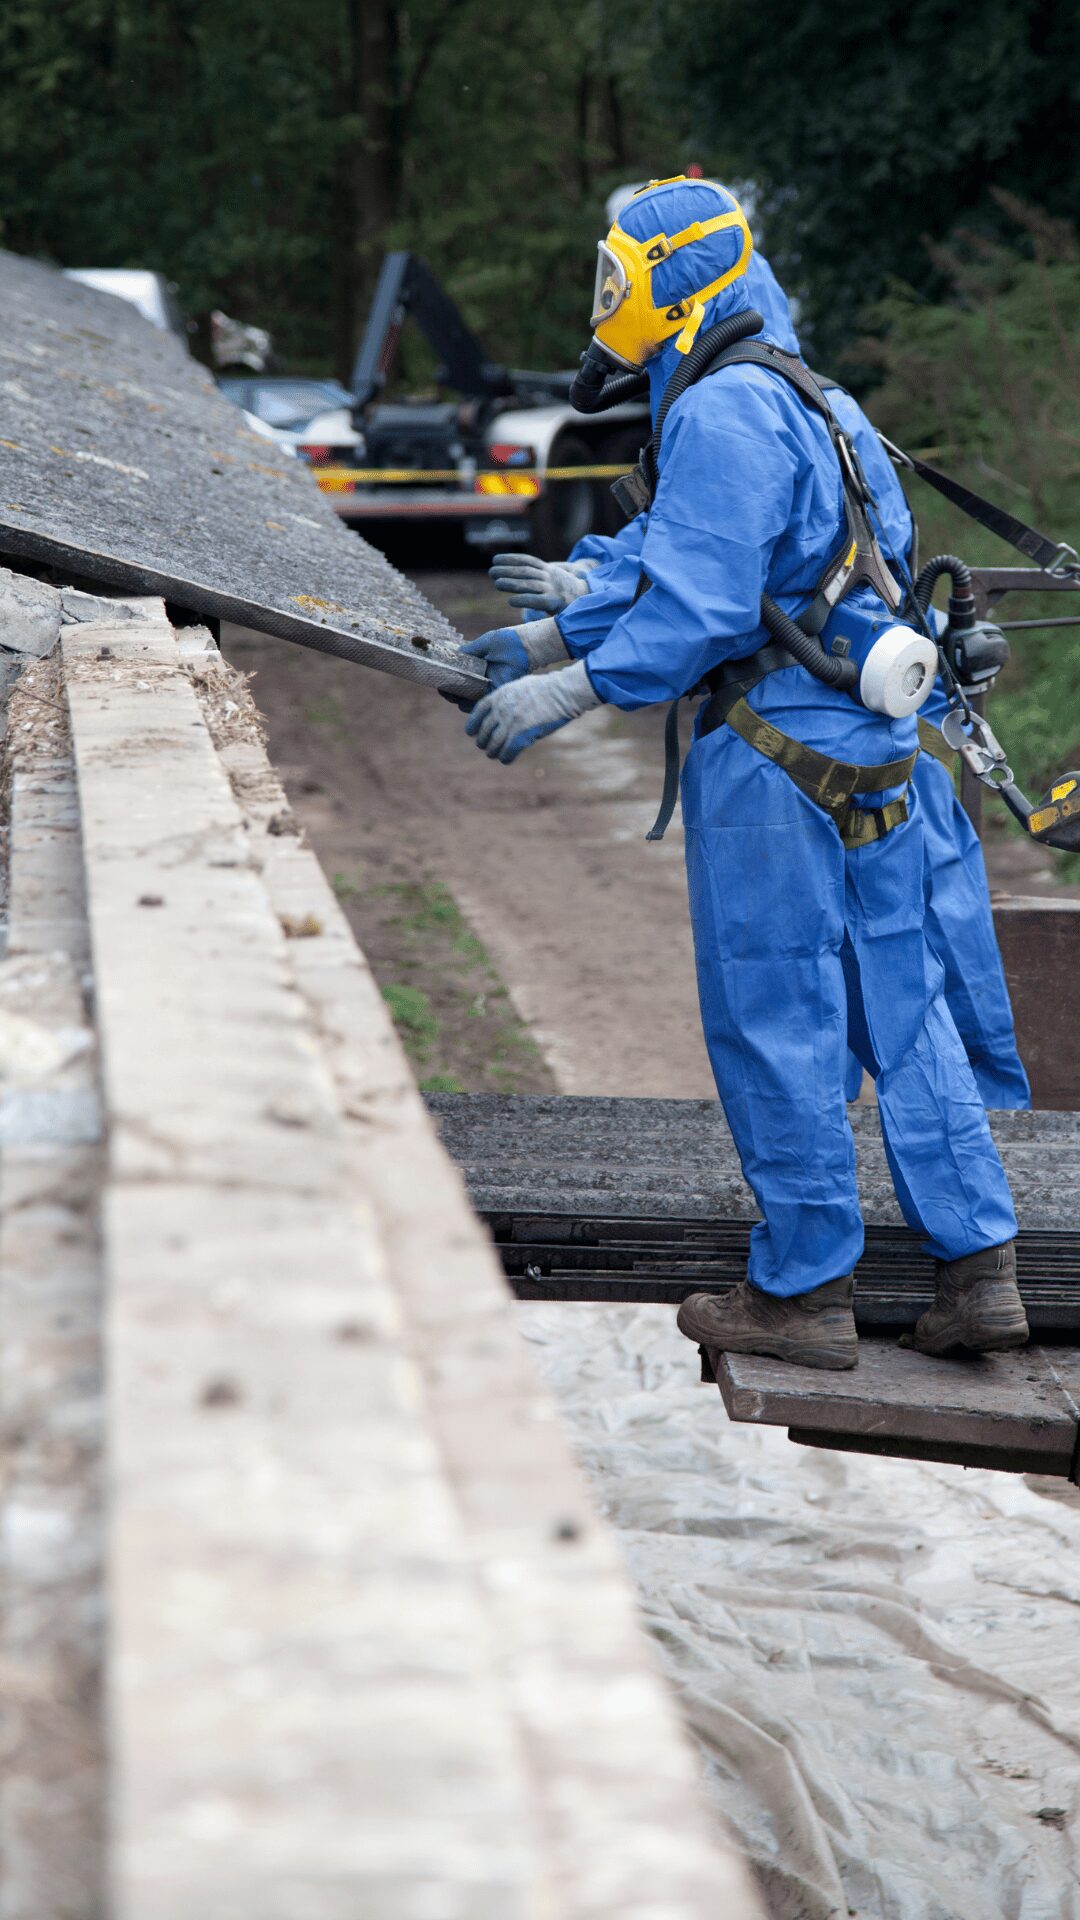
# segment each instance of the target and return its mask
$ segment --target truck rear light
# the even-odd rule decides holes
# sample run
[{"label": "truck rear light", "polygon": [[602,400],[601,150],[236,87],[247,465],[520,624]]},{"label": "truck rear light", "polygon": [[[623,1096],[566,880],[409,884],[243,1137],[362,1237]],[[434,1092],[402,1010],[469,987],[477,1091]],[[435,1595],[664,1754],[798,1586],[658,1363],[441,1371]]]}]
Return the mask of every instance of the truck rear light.
[{"label": "truck rear light", "polygon": [[329,464],[331,460],[332,450],[328,445],[317,445],[301,443],[298,446],[298,451],[302,458],[315,465]]},{"label": "truck rear light", "polygon": [[482,473],[477,475],[474,484],[474,492],[486,495],[510,495],[534,497],[540,493],[539,483],[534,477],[520,474]]},{"label": "truck rear light", "polygon": [[501,466],[514,466],[523,467],[535,464],[534,450],[530,447],[513,443],[493,443],[489,450],[492,463]]}]

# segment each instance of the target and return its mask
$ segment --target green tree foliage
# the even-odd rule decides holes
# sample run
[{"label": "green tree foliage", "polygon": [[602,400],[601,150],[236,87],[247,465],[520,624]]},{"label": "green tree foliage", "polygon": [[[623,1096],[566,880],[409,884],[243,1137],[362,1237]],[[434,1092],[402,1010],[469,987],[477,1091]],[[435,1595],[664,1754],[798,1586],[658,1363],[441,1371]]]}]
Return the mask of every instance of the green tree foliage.
[{"label": "green tree foliage", "polygon": [[185,311],[202,318],[214,305],[272,328],[292,363],[348,370],[382,251],[392,244],[426,252],[496,355],[519,364],[569,364],[581,345],[605,193],[620,180],[679,170],[687,158],[684,121],[657,102],[650,75],[652,7],[615,8],[614,0],[550,0],[542,7],[492,8],[483,0],[185,0],[6,0],[0,11],[0,177],[4,180],[2,244],[67,265],[141,265],[175,279]]},{"label": "green tree foliage", "polygon": [[[1080,256],[1071,228],[1033,212],[1011,196],[999,195],[1001,210],[1020,234],[1011,246],[967,234],[934,256],[951,298],[933,305],[904,288],[893,290],[873,315],[882,333],[860,349],[883,379],[871,402],[875,423],[900,444],[923,455],[1053,538],[1080,548]],[[1037,795],[1063,767],[1080,765],[1080,627],[1012,633],[1013,661],[993,697],[993,721],[1024,784]],[[922,556],[950,550],[987,565],[1024,565],[1023,559],[916,480],[909,490],[920,528]],[[1008,620],[1080,614],[1080,594],[1013,595],[1001,603],[1000,617]]]},{"label": "green tree foliage", "polygon": [[990,189],[1004,187],[1059,216],[1072,217],[1080,201],[1080,147],[1075,132],[1080,83],[1080,10],[1062,0],[983,0],[964,8],[948,0],[861,0],[858,6],[838,7],[823,0],[771,0],[756,9],[739,0],[666,0],[664,42],[674,89],[695,99],[701,127],[730,153],[737,173],[755,181],[769,249],[784,279],[805,297],[804,321],[818,357],[829,357],[850,337],[861,308],[882,294],[888,275],[900,276],[923,291],[941,291],[942,281],[923,236],[942,241],[960,224],[1002,230]]}]

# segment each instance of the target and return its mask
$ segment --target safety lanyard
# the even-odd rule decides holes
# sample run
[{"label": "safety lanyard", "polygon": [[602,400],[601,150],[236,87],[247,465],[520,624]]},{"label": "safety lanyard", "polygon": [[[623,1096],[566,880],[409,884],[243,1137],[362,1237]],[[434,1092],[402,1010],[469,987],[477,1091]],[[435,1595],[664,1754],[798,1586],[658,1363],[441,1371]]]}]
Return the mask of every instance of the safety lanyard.
[{"label": "safety lanyard", "polygon": [[1053,573],[1074,572],[1080,564],[1076,551],[1067,544],[1054,541],[969,488],[920,459],[904,452],[879,432],[877,437],[896,466],[913,471],[968,516],[1042,567]]}]

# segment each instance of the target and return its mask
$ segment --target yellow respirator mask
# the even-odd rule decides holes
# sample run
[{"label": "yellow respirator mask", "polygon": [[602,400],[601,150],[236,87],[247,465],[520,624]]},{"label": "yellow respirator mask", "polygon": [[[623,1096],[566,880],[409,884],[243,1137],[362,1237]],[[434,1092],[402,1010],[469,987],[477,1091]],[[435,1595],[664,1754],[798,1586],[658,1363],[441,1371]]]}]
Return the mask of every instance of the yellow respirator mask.
[{"label": "yellow respirator mask", "polygon": [[[736,203],[731,210],[705,222],[696,222],[672,236],[661,233],[640,241],[629,236],[616,221],[599,246],[591,325],[596,339],[612,357],[628,367],[642,367],[666,340],[677,334],[677,349],[687,353],[700,327],[706,302],[745,273],[754,243],[743,211]],[[741,235],[741,249],[736,263],[717,279],[675,302],[660,306],[654,304],[651,284],[652,270],[683,247],[726,229],[737,229]],[[643,191],[675,181],[653,181]]]}]

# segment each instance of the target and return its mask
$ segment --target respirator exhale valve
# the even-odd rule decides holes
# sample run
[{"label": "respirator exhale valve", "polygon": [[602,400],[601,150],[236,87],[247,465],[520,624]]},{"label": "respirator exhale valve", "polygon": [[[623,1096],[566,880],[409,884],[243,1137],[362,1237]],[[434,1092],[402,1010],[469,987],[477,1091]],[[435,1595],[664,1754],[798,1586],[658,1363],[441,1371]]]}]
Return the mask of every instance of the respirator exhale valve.
[{"label": "respirator exhale valve", "polygon": [[[867,709],[894,719],[905,718],[918,711],[930,695],[938,669],[938,650],[931,640],[907,626],[894,625],[881,632],[870,647],[860,668],[857,697]],[[834,640],[831,650],[835,657],[840,643]]]},{"label": "respirator exhale valve", "polygon": [[932,690],[939,666],[937,643],[909,625],[882,620],[881,616],[849,602],[841,602],[823,629],[829,658],[847,663],[851,677],[846,690],[867,709],[893,719],[907,718],[924,705]]}]

